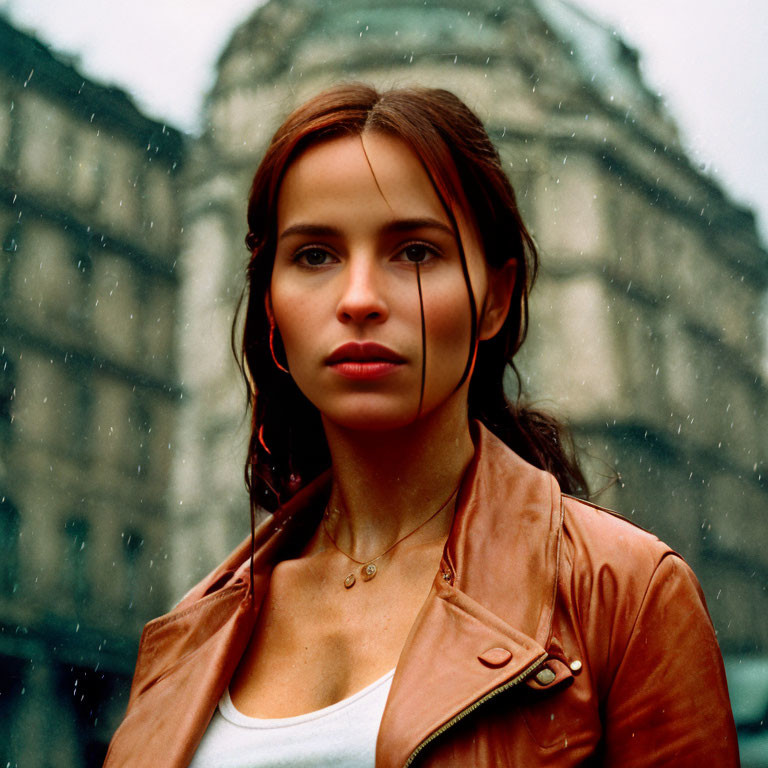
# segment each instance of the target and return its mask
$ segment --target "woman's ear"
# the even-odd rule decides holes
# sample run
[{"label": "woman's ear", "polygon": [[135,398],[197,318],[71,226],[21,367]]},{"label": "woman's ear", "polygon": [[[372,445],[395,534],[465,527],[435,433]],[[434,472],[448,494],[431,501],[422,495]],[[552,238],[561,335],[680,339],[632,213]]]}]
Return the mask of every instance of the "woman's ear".
[{"label": "woman's ear", "polygon": [[488,267],[488,287],[481,316],[478,338],[482,341],[492,338],[501,330],[508,314],[516,279],[517,261],[512,259],[499,268]]}]

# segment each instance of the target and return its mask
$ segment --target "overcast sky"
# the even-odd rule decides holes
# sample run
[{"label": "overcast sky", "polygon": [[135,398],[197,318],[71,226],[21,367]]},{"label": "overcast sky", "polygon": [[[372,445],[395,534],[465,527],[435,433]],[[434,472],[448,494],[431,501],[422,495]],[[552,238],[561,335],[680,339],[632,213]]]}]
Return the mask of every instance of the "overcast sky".
[{"label": "overcast sky", "polygon": [[[662,95],[680,127],[687,147],[697,163],[718,178],[734,198],[758,211],[764,241],[768,241],[768,139],[768,0],[571,0],[575,4],[615,27],[626,41],[640,51],[643,71],[650,86]],[[39,37],[61,51],[79,56],[81,70],[99,81],[116,83],[130,92],[143,111],[188,131],[194,131],[203,93],[212,83],[215,61],[234,27],[260,3],[256,0],[167,0],[0,0],[0,7],[17,25],[36,31]]]}]

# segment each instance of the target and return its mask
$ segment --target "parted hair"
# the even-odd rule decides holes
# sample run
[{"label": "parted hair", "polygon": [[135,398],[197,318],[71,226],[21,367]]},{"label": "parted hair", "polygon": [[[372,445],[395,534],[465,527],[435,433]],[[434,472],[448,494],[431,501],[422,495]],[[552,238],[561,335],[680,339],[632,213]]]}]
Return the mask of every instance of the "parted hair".
[{"label": "parted hair", "polygon": [[[471,374],[468,398],[469,416],[482,422],[520,456],[555,476],[564,492],[585,497],[588,489],[567,429],[549,414],[526,405],[514,357],[525,339],[528,322],[528,297],[538,269],[538,251],[521,218],[514,193],[496,150],[479,118],[460,99],[447,90],[417,87],[379,92],[368,84],[343,84],[320,93],[293,111],[275,133],[255,174],[250,191],[247,213],[248,233],[245,239],[250,255],[238,316],[244,311],[242,327],[236,319],[231,339],[245,381],[251,413],[251,430],[244,476],[253,508],[272,510],[330,465],[330,456],[319,412],[302,393],[289,375],[274,362],[286,358],[278,332],[271,333],[265,301],[270,285],[277,240],[277,203],[280,184],[288,167],[308,146],[341,136],[378,132],[401,139],[420,159],[454,228],[467,284],[473,332],[463,379]],[[491,339],[476,343],[478,319],[455,214],[460,208],[477,229],[490,271],[514,263],[515,279],[510,309],[502,330]],[[512,371],[517,391],[505,391],[505,372]]]}]

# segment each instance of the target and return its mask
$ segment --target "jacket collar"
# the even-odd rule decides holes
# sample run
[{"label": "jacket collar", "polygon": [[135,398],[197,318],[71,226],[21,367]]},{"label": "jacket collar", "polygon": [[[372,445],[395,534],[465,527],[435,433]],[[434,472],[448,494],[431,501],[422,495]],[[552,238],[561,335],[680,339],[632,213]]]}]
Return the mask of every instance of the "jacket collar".
[{"label": "jacket collar", "polygon": [[[438,575],[406,641],[385,708],[377,746],[377,767],[404,766],[430,737],[495,690],[508,685],[545,657],[550,637],[557,578],[562,517],[559,487],[552,476],[527,464],[484,427],[476,422],[472,427],[476,450],[464,481]],[[131,694],[132,707],[153,723],[153,732],[162,744],[161,755],[176,743],[169,765],[187,765],[249,639],[275,563],[312,534],[318,524],[330,486],[329,472],[308,485],[258,528],[255,535],[254,580],[250,585],[250,536],[218,569],[191,591],[171,613],[150,623],[145,631]],[[196,695],[186,702],[183,720],[177,719],[178,704],[159,710],[164,691],[196,690]],[[121,765],[119,730],[114,742],[115,758],[104,765]],[[169,723],[158,722],[158,710],[162,713]]]},{"label": "jacket collar", "polygon": [[452,530],[446,544],[440,572],[406,642],[399,661],[383,717],[377,748],[377,768],[392,768],[405,765],[427,740],[493,691],[506,686],[545,657],[550,638],[556,591],[562,518],[560,490],[554,478],[524,462],[486,428],[474,424],[476,453],[462,487]]}]

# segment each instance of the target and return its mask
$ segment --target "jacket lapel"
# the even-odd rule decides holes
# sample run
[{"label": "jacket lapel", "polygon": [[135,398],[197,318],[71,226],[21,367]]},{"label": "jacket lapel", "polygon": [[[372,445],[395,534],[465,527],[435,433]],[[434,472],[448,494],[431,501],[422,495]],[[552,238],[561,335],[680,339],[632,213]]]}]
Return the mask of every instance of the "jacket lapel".
[{"label": "jacket lapel", "polygon": [[439,574],[405,645],[399,661],[383,717],[377,745],[377,768],[393,768],[406,765],[413,754],[493,691],[508,684],[543,661],[550,638],[557,579],[562,515],[559,488],[551,476],[525,463],[482,426],[476,436],[476,455],[467,473]]},{"label": "jacket lapel", "polygon": [[546,650],[534,640],[506,624],[462,593],[438,579],[398,663],[379,732],[376,768],[401,768],[420,747],[493,691],[505,685],[546,657]]},{"label": "jacket lapel", "polygon": [[[111,768],[120,766],[174,768],[188,765],[226,683],[232,675],[252,631],[254,614],[249,597],[245,599],[246,585],[239,585],[213,595],[202,606],[171,622],[154,625],[154,630],[143,636],[136,682],[133,686],[128,714],[113,738],[105,765]],[[159,668],[153,669],[153,661],[166,653],[173,654],[182,653],[181,658],[156,677]]]},{"label": "jacket lapel", "polygon": [[250,590],[250,537],[220,566],[188,593],[172,612],[149,623],[143,633],[126,717],[111,742],[104,767],[183,768],[189,764],[216,707],[243,654],[255,624],[274,564],[285,550],[311,534],[319,521],[317,500],[327,489],[330,478],[323,476],[311,484],[260,526],[255,535],[254,580]]},{"label": "jacket lapel", "polygon": [[[377,767],[404,766],[415,751],[492,691],[506,685],[547,657],[557,577],[561,523],[560,493],[556,483],[548,474],[529,466],[482,426],[475,425],[476,454],[465,479],[439,573],[403,648],[382,720],[377,747]],[[311,535],[318,523],[331,476],[326,472],[260,526],[255,535],[254,582],[250,590],[250,537],[218,568],[191,591],[172,612],[148,624],[142,638],[127,716],[111,743],[104,768],[128,767],[181,768],[189,763],[250,638],[274,563]]]}]

